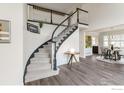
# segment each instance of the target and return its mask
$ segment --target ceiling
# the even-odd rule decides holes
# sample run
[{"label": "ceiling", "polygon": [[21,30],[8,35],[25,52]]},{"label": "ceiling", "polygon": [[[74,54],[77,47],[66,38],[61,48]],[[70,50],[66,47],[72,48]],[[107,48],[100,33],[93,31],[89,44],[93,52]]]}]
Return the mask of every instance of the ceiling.
[{"label": "ceiling", "polygon": [[70,11],[68,10],[76,9],[78,6],[78,8],[83,4],[81,3],[32,3],[32,4],[46,8],[54,10],[63,12],[68,13]]}]

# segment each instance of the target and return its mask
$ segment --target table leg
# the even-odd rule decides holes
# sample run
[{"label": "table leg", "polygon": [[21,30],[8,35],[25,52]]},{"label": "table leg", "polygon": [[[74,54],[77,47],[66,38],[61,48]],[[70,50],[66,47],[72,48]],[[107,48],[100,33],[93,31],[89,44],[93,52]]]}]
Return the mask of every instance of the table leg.
[{"label": "table leg", "polygon": [[115,54],[115,62],[117,60],[117,56]]},{"label": "table leg", "polygon": [[68,66],[69,65],[72,59],[72,54],[68,62]]},{"label": "table leg", "polygon": [[73,57],[73,55],[71,59],[70,70],[72,66]]},{"label": "table leg", "polygon": [[76,62],[78,62],[74,54],[73,56]]},{"label": "table leg", "polygon": [[117,52],[115,52],[115,62],[117,59]]}]

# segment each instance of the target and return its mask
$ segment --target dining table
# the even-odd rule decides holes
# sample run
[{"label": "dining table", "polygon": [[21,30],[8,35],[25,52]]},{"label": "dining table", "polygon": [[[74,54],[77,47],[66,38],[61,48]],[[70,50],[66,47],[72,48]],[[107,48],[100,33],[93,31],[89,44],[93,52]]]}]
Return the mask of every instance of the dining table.
[{"label": "dining table", "polygon": [[105,57],[107,60],[107,58],[112,59],[116,61],[121,59],[121,55],[119,54],[121,50],[122,49],[114,49],[106,48],[106,53],[107,51],[106,55],[107,54]]}]

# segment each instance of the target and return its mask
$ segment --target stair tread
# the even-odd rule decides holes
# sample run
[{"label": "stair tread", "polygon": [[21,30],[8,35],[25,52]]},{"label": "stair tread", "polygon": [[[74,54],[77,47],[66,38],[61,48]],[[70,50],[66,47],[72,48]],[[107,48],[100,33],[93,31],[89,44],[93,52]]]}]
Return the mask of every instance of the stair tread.
[{"label": "stair tread", "polygon": [[45,48],[40,48],[37,50],[48,51],[50,50]]}]

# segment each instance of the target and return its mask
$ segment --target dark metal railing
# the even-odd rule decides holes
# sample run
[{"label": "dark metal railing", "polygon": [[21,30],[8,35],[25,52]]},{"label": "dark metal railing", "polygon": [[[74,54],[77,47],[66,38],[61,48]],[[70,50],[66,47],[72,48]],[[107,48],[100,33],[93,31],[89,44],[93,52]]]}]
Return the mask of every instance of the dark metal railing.
[{"label": "dark metal railing", "polygon": [[52,38],[51,38],[53,41],[54,35],[55,33],[58,28],[67,20],[77,12],[77,10],[69,16],[58,25],[55,29],[52,34]]},{"label": "dark metal railing", "polygon": [[[86,23],[81,23],[79,20],[79,11],[81,11],[87,13],[88,13],[88,11],[78,8],[77,8],[75,12],[74,12],[60,23],[54,30],[52,34],[52,35],[51,39],[54,44],[55,44],[54,50],[54,54],[53,63],[54,61],[53,66],[54,64],[53,69],[56,70],[57,70],[57,66],[56,55],[57,51],[56,50],[56,41],[54,41],[54,36],[56,32],[61,25],[75,14],[77,13],[77,21],[76,19],[77,23],[80,23],[84,25],[89,25]],[[68,29],[68,26],[67,27]]]},{"label": "dark metal railing", "polygon": [[[45,12],[50,14],[50,17],[47,19],[50,19],[50,21],[47,21],[43,20],[45,21],[41,20],[36,20],[32,19],[34,20],[28,19],[28,21],[36,22],[40,23],[38,22],[42,23],[40,22],[47,24],[58,25],[59,23],[58,22],[54,22],[53,16],[56,15],[63,17],[68,16],[69,16],[69,14],[62,12],[50,9],[39,6],[31,4],[27,4],[28,6],[32,6],[33,8],[33,9]],[[63,25],[61,26],[65,26],[67,25]]]}]

